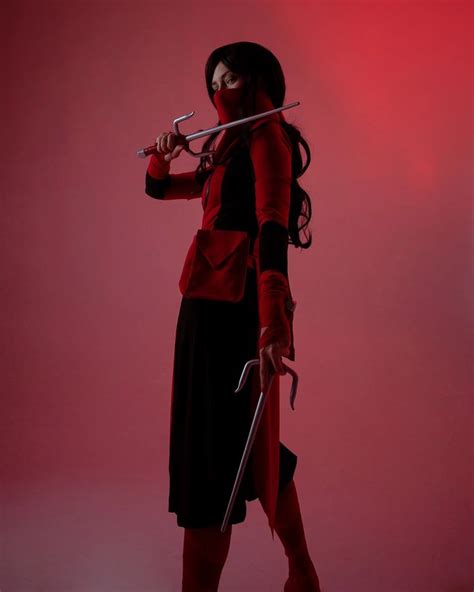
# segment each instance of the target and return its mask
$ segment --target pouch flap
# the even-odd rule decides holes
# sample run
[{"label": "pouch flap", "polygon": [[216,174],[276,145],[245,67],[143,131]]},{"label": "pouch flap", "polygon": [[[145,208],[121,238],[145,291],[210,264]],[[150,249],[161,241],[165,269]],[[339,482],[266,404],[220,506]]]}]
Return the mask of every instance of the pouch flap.
[{"label": "pouch flap", "polygon": [[235,230],[199,229],[196,235],[196,242],[198,248],[212,267],[216,269],[223,265],[226,261],[239,247],[244,248],[244,243],[250,244],[248,232]]}]

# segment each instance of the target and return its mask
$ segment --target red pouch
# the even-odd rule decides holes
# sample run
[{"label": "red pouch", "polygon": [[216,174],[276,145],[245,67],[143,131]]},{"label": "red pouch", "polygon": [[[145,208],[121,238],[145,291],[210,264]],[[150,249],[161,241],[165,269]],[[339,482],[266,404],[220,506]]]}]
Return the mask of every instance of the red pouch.
[{"label": "red pouch", "polygon": [[199,229],[194,237],[186,256],[179,284],[180,291],[186,298],[198,298],[234,302],[238,302],[243,298],[244,294],[247,269],[251,262],[249,233],[245,231],[209,229]]}]

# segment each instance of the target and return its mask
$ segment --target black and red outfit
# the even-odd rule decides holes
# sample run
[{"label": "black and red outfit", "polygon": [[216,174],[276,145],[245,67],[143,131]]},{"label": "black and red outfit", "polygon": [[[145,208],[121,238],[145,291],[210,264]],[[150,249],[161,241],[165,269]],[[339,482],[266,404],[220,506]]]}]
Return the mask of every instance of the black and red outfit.
[{"label": "black and red outfit", "polygon": [[[176,328],[172,390],[169,460],[169,511],[176,513],[179,527],[196,528],[221,524],[225,513],[260,391],[259,371],[253,368],[244,390],[234,393],[245,362],[259,356],[259,348],[281,337],[292,343],[287,358],[294,360],[292,299],[288,279],[287,261],[290,196],[292,178],[291,143],[281,123],[284,115],[280,112],[252,122],[249,142],[243,141],[238,126],[224,132],[213,157],[214,165],[202,188],[195,179],[195,171],[171,174],[162,154],[152,154],[146,174],[146,194],[157,199],[165,200],[201,198],[203,207],[202,229],[246,230],[252,238],[253,256],[249,258],[244,297],[237,302],[182,297]],[[275,374],[244,477],[229,522],[233,524],[245,521],[246,502],[259,498],[273,534],[278,493],[292,480],[298,457],[279,441],[279,375]],[[221,124],[236,119],[241,88],[217,90],[214,98]],[[257,93],[256,114],[275,108],[268,96],[260,89]],[[261,337],[261,327],[268,327]]]}]

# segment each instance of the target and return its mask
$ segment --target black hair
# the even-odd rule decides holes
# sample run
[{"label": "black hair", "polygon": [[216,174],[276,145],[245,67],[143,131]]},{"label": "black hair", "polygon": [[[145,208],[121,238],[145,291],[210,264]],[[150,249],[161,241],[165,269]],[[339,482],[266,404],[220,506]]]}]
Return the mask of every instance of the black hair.
[{"label": "black hair", "polygon": [[[216,66],[220,61],[234,73],[243,76],[245,81],[241,107],[241,117],[254,114],[252,107],[257,87],[262,87],[276,108],[283,105],[286,88],[285,79],[280,63],[271,51],[254,42],[241,41],[222,46],[212,51],[205,65],[205,77],[207,89],[211,101],[214,105],[212,80]],[[309,229],[306,242],[300,239],[299,233],[306,230],[312,215],[312,207],[310,197],[299,184],[297,180],[307,169],[311,161],[310,149],[297,126],[282,120],[280,122],[292,143],[292,173],[291,196],[288,230],[288,242],[296,247],[309,248],[313,242]],[[209,156],[202,156],[196,172],[196,179],[202,184],[210,171],[211,161]],[[202,147],[202,152],[214,149],[217,136],[222,132],[217,131],[208,136]],[[242,137],[248,140],[250,124],[239,125]],[[306,161],[303,165],[299,144],[303,146],[306,156]],[[298,226],[299,218],[303,219],[302,225]]]}]

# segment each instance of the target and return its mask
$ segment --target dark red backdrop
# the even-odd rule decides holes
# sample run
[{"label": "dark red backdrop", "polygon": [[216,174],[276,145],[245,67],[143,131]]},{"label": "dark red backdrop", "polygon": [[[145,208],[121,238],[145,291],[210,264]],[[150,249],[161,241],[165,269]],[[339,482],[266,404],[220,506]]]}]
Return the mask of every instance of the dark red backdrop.
[{"label": "dark red backdrop", "polygon": [[[167,467],[170,390],[174,332],[180,295],[177,284],[184,256],[202,215],[199,201],[164,204],[144,195],[145,164],[134,153],[170,127],[173,118],[195,109],[197,115],[182,128],[191,131],[215,123],[216,116],[206,94],[202,69],[210,51],[221,44],[243,39],[263,43],[280,58],[287,80],[287,101],[301,100],[301,106],[287,113],[311,145],[313,162],[301,182],[313,199],[313,247],[305,253],[290,248],[292,290],[298,305],[295,315],[296,368],[302,379],[295,413],[282,398],[282,440],[300,456],[296,479],[310,548],[326,592],[458,592],[470,590],[472,425],[470,343],[472,285],[470,276],[472,173],[472,4],[468,2],[142,2],[9,2],[2,21],[3,89],[2,198],[2,391],[1,436],[4,563],[0,586],[4,591],[56,590],[69,592],[179,590],[182,531],[167,510]],[[281,546],[272,540],[258,502],[250,505],[246,522],[236,528],[221,590],[282,590],[287,567]],[[193,169],[198,162],[184,153],[172,166],[175,172]]]}]

